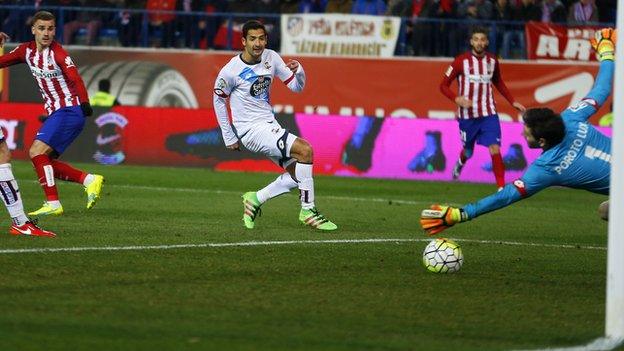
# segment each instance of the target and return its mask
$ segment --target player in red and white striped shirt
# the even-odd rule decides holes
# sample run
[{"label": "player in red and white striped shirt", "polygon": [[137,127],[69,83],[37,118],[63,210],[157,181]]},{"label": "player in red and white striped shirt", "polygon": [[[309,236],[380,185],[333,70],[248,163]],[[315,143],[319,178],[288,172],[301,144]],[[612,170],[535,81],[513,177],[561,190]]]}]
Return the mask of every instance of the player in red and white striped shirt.
[{"label": "player in red and white striped shirt", "polygon": [[[500,152],[500,142],[501,134],[499,120],[493,95],[493,84],[512,106],[521,112],[525,112],[525,107],[514,99],[504,83],[501,75],[498,61],[494,55],[485,51],[489,43],[486,28],[476,27],[472,30],[470,40],[471,50],[457,56],[446,72],[440,87],[442,93],[457,104],[458,108],[457,116],[460,126],[460,132],[463,144],[463,149],[453,171],[453,178],[457,179],[466,161],[472,156],[475,142],[488,147],[492,158],[492,163],[497,185],[499,188],[505,185],[504,174],[504,164]],[[451,91],[450,85],[456,78],[458,83],[458,95]]]},{"label": "player in red and white striped shirt", "polygon": [[104,179],[101,175],[90,174],[74,168],[70,165],[57,159],[82,131],[85,123],[85,116],[90,116],[92,112],[85,86],[74,63],[63,47],[54,40],[55,30],[55,18],[50,12],[40,11],[33,16],[31,29],[35,40],[26,43],[22,43],[9,53],[0,57],[0,68],[22,63],[27,63],[45,102],[45,108],[49,116],[39,130],[29,150],[31,159],[47,200],[40,209],[29,213],[34,216],[47,215],[61,215],[63,211],[55,183],[55,178],[83,184],[88,197],[87,208],[91,209],[99,197]]}]

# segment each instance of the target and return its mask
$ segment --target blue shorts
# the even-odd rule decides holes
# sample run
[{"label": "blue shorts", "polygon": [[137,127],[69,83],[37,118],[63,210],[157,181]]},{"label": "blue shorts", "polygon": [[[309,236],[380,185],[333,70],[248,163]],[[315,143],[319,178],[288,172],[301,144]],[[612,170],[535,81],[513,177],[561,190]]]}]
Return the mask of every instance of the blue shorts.
[{"label": "blue shorts", "polygon": [[470,119],[460,119],[459,122],[460,135],[465,149],[473,149],[475,142],[482,146],[500,145],[501,135],[501,129],[498,114]]},{"label": "blue shorts", "polygon": [[62,154],[69,145],[76,139],[83,129],[85,124],[85,118],[80,106],[75,106],[71,107],[65,107],[55,111],[45,121],[37,133],[35,139],[43,142],[52,148],[58,155]]}]

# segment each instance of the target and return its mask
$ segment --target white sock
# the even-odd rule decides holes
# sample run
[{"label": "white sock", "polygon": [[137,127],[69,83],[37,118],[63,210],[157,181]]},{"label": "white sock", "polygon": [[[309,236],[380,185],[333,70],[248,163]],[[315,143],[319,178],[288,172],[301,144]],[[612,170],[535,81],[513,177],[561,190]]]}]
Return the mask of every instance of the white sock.
[{"label": "white sock", "polygon": [[257,192],[256,195],[258,199],[261,204],[267,201],[272,198],[276,197],[282,194],[287,193],[298,185],[292,178],[289,173],[284,173],[279,176],[272,182],[262,189]]},{"label": "white sock", "polygon": [[300,192],[300,196],[301,204],[303,209],[310,209],[315,207],[314,200],[314,184],[312,175],[313,173],[313,164],[308,164],[296,162],[295,174],[298,181],[298,185]]},{"label": "white sock", "polygon": [[0,164],[0,195],[14,224],[20,226],[29,221],[25,214],[18,185],[12,172],[11,164],[6,163],[4,164]]},{"label": "white sock", "polygon": [[83,185],[85,186],[88,186],[95,178],[93,174],[88,174],[83,181]]}]

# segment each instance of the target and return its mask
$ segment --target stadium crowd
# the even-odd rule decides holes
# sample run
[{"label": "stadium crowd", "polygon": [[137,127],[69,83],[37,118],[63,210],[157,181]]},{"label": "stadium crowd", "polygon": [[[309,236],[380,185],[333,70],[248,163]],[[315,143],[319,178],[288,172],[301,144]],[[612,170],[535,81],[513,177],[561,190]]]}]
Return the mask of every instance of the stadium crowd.
[{"label": "stadium crowd", "polygon": [[502,58],[521,57],[524,52],[524,23],[528,21],[548,22],[575,25],[615,22],[617,0],[255,0],[64,0],[0,0],[0,28],[18,42],[30,39],[30,16],[40,9],[49,9],[58,16],[60,37],[64,45],[70,44],[169,47],[207,49],[240,49],[240,42],[227,33],[230,28],[237,30],[240,24],[251,18],[261,18],[270,32],[269,47],[276,49],[279,44],[279,15],[285,13],[343,13],[399,16],[404,19],[403,26],[404,33],[401,54],[423,56],[453,56],[464,49],[465,35],[469,26],[476,21],[490,25],[493,29],[489,39]]}]

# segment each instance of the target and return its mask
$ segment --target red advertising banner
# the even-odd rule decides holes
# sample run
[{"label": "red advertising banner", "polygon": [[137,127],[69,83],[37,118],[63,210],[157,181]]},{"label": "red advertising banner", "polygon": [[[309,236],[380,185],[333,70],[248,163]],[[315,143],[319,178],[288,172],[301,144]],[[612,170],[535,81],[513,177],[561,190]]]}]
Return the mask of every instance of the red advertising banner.
[{"label": "red advertising banner", "polygon": [[[272,85],[271,100],[275,113],[301,113],[327,115],[453,119],[456,111],[455,105],[439,92],[439,85],[451,59],[421,58],[372,59],[354,58],[330,58],[303,56],[294,58],[301,62],[306,72],[307,81],[305,90],[299,94],[292,93],[278,80]],[[111,81],[111,92],[126,106],[198,108],[212,110],[212,91],[216,77],[222,66],[236,54],[195,51],[172,52],[166,51],[83,49],[70,48],[70,52],[79,69],[91,95],[96,92],[99,79],[106,78]],[[539,62],[502,61],[501,68],[503,79],[514,97],[527,107],[544,106],[560,111],[581,99],[591,89],[598,67],[597,63]],[[41,103],[41,97],[26,65],[12,66],[4,85],[3,101]],[[518,120],[519,114],[495,91],[495,98],[502,121]],[[599,117],[609,112],[610,104],[609,100],[591,121],[595,123]],[[455,82],[451,88],[456,89]]]},{"label": "red advertising banner", "polygon": [[529,60],[544,59],[562,60],[591,61],[597,61],[591,47],[590,41],[598,27],[588,26],[571,27],[549,23],[531,21],[525,24],[527,56]]}]

